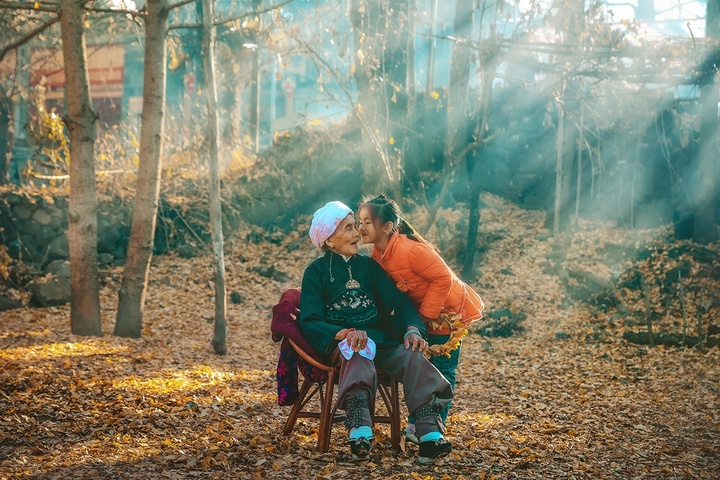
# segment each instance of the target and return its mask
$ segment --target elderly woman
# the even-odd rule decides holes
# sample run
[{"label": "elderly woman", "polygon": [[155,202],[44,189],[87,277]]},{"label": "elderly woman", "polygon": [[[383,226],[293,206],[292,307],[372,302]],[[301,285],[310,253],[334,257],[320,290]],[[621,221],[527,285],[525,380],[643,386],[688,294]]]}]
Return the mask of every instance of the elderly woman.
[{"label": "elderly woman", "polygon": [[449,383],[424,355],[428,347],[425,339],[426,329],[408,297],[399,291],[376,262],[365,256],[358,255],[359,234],[352,210],[340,201],[328,203],[315,212],[309,232],[312,243],[323,251],[323,255],[308,266],[303,275],[300,303],[300,326],[304,336],[316,350],[340,365],[338,405],[346,411],[346,424],[353,459],[363,460],[369,458],[373,437],[369,405],[373,403],[377,385],[376,366],[402,383],[407,407],[415,419],[416,433],[419,440],[419,463],[431,463],[452,450],[452,445],[443,437],[444,425],[439,414],[452,399],[452,390]]}]

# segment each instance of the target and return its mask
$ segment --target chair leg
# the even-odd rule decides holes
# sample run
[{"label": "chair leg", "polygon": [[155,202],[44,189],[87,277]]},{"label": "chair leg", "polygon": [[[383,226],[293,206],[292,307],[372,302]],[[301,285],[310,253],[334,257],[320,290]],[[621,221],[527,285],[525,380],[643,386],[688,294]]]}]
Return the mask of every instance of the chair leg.
[{"label": "chair leg", "polygon": [[390,388],[391,392],[390,396],[391,410],[389,413],[390,418],[391,440],[392,447],[396,452],[400,452],[400,442],[401,428],[399,394],[399,387],[397,379],[392,378],[390,382]]},{"label": "chair leg", "polygon": [[325,395],[321,407],[320,426],[319,424],[318,435],[317,452],[327,452],[329,449],[329,445],[331,437],[333,418],[333,402],[335,382],[334,375],[330,374],[325,387]]},{"label": "chair leg", "polygon": [[[299,399],[292,407],[282,432],[286,435],[292,431],[299,417],[311,416],[316,419],[315,414],[304,412],[303,409],[311,399],[317,393],[320,403],[320,408],[317,447],[318,452],[328,452],[330,444],[333,423],[336,418],[335,413],[335,390],[336,380],[335,375],[330,374],[326,383],[322,384],[306,379],[303,382],[299,392]],[[396,452],[400,452],[401,427],[399,393],[399,381],[390,378],[390,385],[378,385],[378,392],[387,407],[388,413],[387,421],[383,416],[382,422],[388,421],[391,431],[390,439],[392,447]],[[374,415],[374,400],[370,411]],[[310,392],[312,388],[316,387],[317,391]]]},{"label": "chair leg", "polygon": [[310,389],[313,385],[312,381],[305,379],[303,382],[299,392],[298,400],[294,403],[286,421],[283,431],[284,436],[285,435],[289,434],[293,429],[297,421],[298,414],[307,402],[307,395]]}]

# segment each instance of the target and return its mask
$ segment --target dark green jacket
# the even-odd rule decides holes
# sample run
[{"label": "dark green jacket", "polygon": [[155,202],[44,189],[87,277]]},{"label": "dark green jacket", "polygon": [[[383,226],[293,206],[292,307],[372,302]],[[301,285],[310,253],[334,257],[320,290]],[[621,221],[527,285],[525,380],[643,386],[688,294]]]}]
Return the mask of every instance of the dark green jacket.
[{"label": "dark green jacket", "polygon": [[[305,270],[301,286],[300,309],[300,325],[303,335],[317,351],[326,355],[330,355],[338,343],[334,338],[339,331],[345,328],[353,328],[366,331],[368,335],[378,346],[387,345],[397,345],[403,342],[403,336],[409,326],[415,326],[425,336],[426,330],[409,297],[398,289],[378,264],[367,256],[355,255],[346,262],[342,256],[328,251],[321,257],[312,262]],[[353,278],[359,283],[360,288],[347,290],[346,285],[350,278],[350,270]],[[330,269],[332,265],[332,281]]]}]

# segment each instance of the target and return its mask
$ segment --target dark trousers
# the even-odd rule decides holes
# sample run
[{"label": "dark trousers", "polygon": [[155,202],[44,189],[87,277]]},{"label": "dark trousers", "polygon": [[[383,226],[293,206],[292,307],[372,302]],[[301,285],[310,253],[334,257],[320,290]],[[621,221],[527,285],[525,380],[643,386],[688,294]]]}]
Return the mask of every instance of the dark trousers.
[{"label": "dark trousers", "polygon": [[[451,385],[421,352],[405,349],[403,344],[395,346],[378,345],[375,360],[371,361],[355,353],[348,361],[336,349],[331,358],[336,363],[340,364],[340,375],[338,389],[338,405],[342,408],[347,400],[363,395],[373,404],[377,386],[377,374],[375,368],[380,368],[402,383],[404,395],[408,410],[415,417],[416,433],[418,437],[431,432],[444,432],[444,426],[439,415],[428,415],[418,418],[413,414],[421,407],[435,406],[439,413],[451,402],[453,394]],[[363,425],[372,426],[369,412],[363,412]]]},{"label": "dark trousers", "polygon": [[[437,368],[450,383],[454,393],[456,384],[456,374],[459,363],[459,358],[462,347],[462,342],[458,348],[450,352],[450,357],[445,357],[444,355],[434,356],[430,358],[430,362]],[[428,344],[431,345],[445,344],[449,339],[450,335],[432,335],[428,334]],[[446,422],[451,405],[449,402],[441,414],[441,416],[444,422]]]}]

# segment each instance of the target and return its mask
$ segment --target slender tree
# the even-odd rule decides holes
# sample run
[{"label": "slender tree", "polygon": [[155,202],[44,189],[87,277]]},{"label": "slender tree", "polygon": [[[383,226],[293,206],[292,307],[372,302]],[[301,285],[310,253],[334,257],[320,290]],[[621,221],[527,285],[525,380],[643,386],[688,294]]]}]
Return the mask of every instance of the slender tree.
[{"label": "slender tree", "polygon": [[476,116],[478,121],[472,121],[468,131],[468,136],[472,131],[472,138],[468,138],[469,143],[476,145],[472,152],[467,153],[466,167],[470,180],[470,193],[468,223],[468,234],[461,277],[468,282],[473,282],[475,273],[475,255],[477,248],[477,240],[480,221],[480,204],[481,182],[477,177],[478,163],[482,162],[483,148],[487,140],[490,114],[490,106],[492,97],[494,80],[496,75],[499,56],[499,52],[496,47],[484,48],[479,52],[481,68],[480,103]]},{"label": "slender tree", "polygon": [[376,156],[368,155],[364,157],[363,166],[364,185],[366,190],[375,191],[383,189],[389,184],[394,191],[399,193],[402,170],[404,137],[406,133],[408,106],[408,85],[407,56],[410,31],[409,23],[410,11],[408,0],[351,0],[350,8],[354,48],[354,76],[357,87],[357,116],[360,121],[365,145],[373,148],[381,160],[379,165]]},{"label": "slender tree", "polygon": [[141,336],[142,328],[142,318],[149,271],[153,250],[154,234],[158,209],[165,108],[166,70],[166,38],[168,22],[168,0],[155,0],[147,3],[147,11],[145,19],[145,50],[142,119],[138,178],[130,236],[120,292],[114,335],[137,338]]},{"label": "slender tree", "polygon": [[567,229],[570,224],[571,202],[571,172],[577,136],[577,130],[571,116],[575,111],[579,79],[575,74],[576,65],[582,63],[581,46],[581,32],[585,30],[584,13],[585,0],[557,0],[557,13],[555,20],[557,28],[565,34],[564,48],[569,52],[577,52],[577,55],[570,56],[558,81],[555,101],[557,113],[555,180],[555,188],[552,206],[549,209],[546,219],[546,226],[552,227],[553,235],[557,235]]},{"label": "slender tree", "polygon": [[548,219],[552,219],[552,227],[553,235],[556,236],[564,229],[567,212],[569,193],[566,187],[569,183],[569,165],[567,151],[569,147],[566,138],[566,130],[569,128],[566,120],[566,99],[567,83],[564,79],[561,86],[558,91],[556,100],[557,118],[556,145],[555,154],[556,158],[555,167],[555,189],[554,193],[552,215],[548,215]]},{"label": "slender tree", "polygon": [[59,9],[66,90],[67,112],[65,119],[70,139],[70,192],[68,212],[68,234],[71,274],[71,329],[73,333],[84,335],[102,335],[101,322],[97,257],[97,204],[96,197],[94,143],[96,138],[96,116],[91,104],[88,69],[86,62],[85,21],[86,14],[81,3],[74,0],[61,0]]},{"label": "slender tree", "polygon": [[472,31],[473,7],[473,1],[460,1],[456,3],[454,21],[454,37],[452,56],[450,67],[450,85],[448,94],[447,134],[444,158],[446,171],[465,160],[461,156],[468,154],[466,148],[471,119],[471,111],[468,107],[468,95],[471,35]]},{"label": "slender tree", "polygon": [[[444,154],[445,160],[445,169],[448,170],[465,161],[471,187],[469,206],[469,226],[462,272],[462,277],[467,280],[471,280],[474,273],[474,261],[477,242],[477,231],[479,223],[479,205],[480,185],[474,179],[476,158],[466,146],[473,142],[472,136],[476,134],[482,136],[485,130],[475,127],[476,116],[474,106],[469,105],[470,60],[472,43],[472,26],[474,17],[475,1],[457,2],[455,9],[454,28],[456,41],[454,42],[450,74],[450,87],[448,95],[447,140]],[[490,80],[483,83],[483,96],[487,95],[488,104],[483,103],[484,108],[481,114],[483,128],[487,121],[487,108],[489,108],[489,95],[494,75],[489,67],[482,78]],[[485,67],[485,58],[482,65]]]},{"label": "slender tree", "polygon": [[[373,91],[376,87],[373,83],[375,67],[380,62],[376,55],[370,53],[378,50],[375,46],[380,40],[373,22],[379,15],[379,6],[377,0],[350,0],[350,19],[353,27],[352,31],[354,49],[353,68],[357,91],[356,114],[363,126],[364,147],[373,146],[382,158],[387,158],[386,143],[376,130],[375,124],[379,109],[379,96]],[[370,155],[364,155],[362,164],[364,180],[369,183],[369,179],[378,177],[376,165],[372,162]],[[368,185],[369,191],[376,187]]]},{"label": "slender tree", "polygon": [[215,301],[214,336],[212,343],[214,352],[219,355],[226,355],[226,295],[221,202],[218,157],[219,131],[217,105],[217,92],[215,74],[215,28],[212,23],[214,18],[214,9],[213,0],[203,0],[203,47],[205,74],[205,93],[208,111],[208,157],[210,177],[210,214],[214,269]]},{"label": "slender tree", "polygon": [[[701,97],[700,150],[698,164],[698,184],[695,193],[694,219],[693,226],[693,240],[702,243],[712,243],[718,240],[718,229],[715,221],[717,194],[718,159],[720,155],[720,150],[718,146],[718,93],[719,87],[716,81],[720,64],[720,48],[716,47],[702,66],[700,85]],[[707,0],[706,35],[716,40],[720,39],[720,0]]]}]

